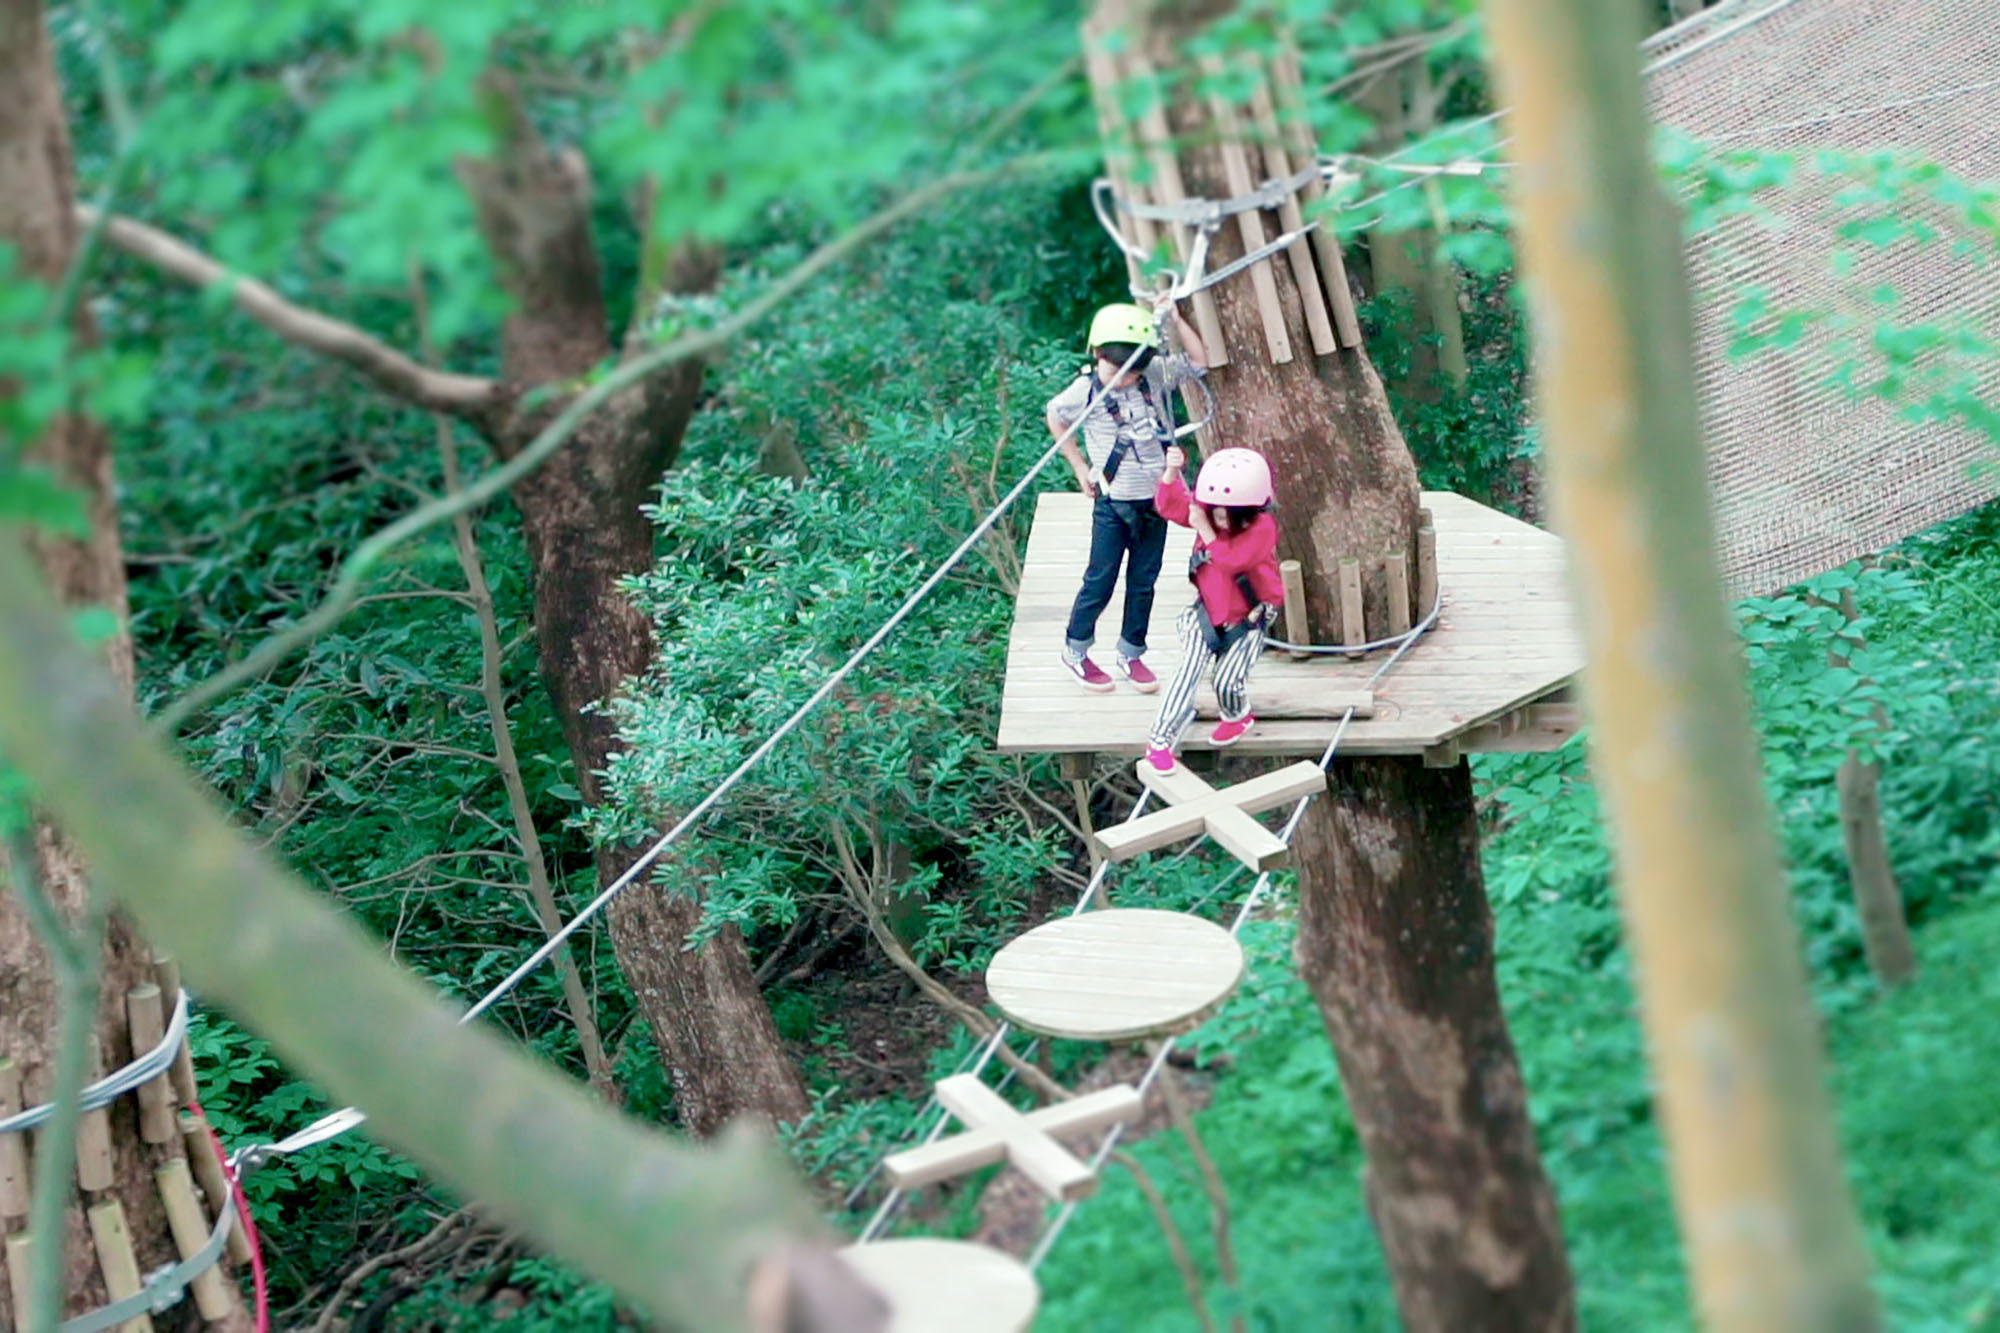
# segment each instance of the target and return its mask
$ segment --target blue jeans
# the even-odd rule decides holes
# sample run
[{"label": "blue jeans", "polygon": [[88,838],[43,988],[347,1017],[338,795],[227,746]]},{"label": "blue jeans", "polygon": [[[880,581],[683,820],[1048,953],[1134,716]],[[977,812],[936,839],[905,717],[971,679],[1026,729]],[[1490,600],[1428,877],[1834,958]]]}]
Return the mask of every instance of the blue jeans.
[{"label": "blue jeans", "polygon": [[1083,583],[1074,603],[1066,632],[1066,648],[1073,657],[1086,653],[1094,641],[1097,620],[1111,600],[1122,563],[1125,569],[1126,585],[1119,651],[1124,657],[1137,658],[1144,654],[1156,583],[1162,567],[1167,524],[1149,501],[1115,500],[1099,496],[1092,510],[1091,543]]}]

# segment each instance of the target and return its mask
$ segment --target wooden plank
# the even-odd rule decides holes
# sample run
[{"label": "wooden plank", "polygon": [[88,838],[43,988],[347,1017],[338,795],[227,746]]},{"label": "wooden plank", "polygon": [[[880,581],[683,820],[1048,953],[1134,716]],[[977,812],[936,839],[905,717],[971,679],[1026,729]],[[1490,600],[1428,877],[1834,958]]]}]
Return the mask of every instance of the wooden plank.
[{"label": "wooden plank", "polygon": [[[1039,1304],[1039,1288],[1033,1273],[1014,1257],[975,1243],[916,1237],[850,1245],[837,1254],[868,1286],[884,1296],[890,1311],[887,1333],[921,1333],[949,1328],[954,1333],[1025,1333],[1032,1326]],[[776,1328],[786,1324],[783,1309],[756,1326]]]},{"label": "wooden plank", "polygon": [[1089,1196],[1097,1181],[1090,1168],[1055,1141],[1055,1135],[1076,1135],[1134,1118],[1143,1106],[1137,1091],[1122,1084],[1022,1115],[972,1073],[945,1078],[936,1085],[937,1100],[963,1124],[968,1131],[886,1158],[883,1169],[895,1187],[908,1189],[963,1174],[1006,1160],[1052,1197],[1068,1201]]},{"label": "wooden plank", "polygon": [[[1326,293],[1315,267],[1309,240],[1303,236],[1286,248],[1315,354],[1323,356],[1336,351],[1339,344],[1327,310]],[[1268,80],[1259,73],[1252,76],[1251,111],[1258,130],[1267,178],[1282,180],[1292,177],[1293,167],[1278,125]],[[1299,231],[1305,225],[1298,195],[1288,195],[1279,206],[1280,224],[1287,233]]]},{"label": "wooden plank", "polygon": [[[1144,198],[1135,185],[1135,158],[1124,148],[1130,128],[1124,122],[1115,97],[1120,78],[1116,63],[1102,45],[1105,34],[1101,25],[1087,21],[1083,28],[1086,69],[1101,136],[1106,146],[1106,171],[1119,198],[1141,203]],[[1158,234],[1151,220],[1129,215],[1117,219],[1121,227],[1130,225],[1132,240],[1150,253],[1157,244]],[[1135,289],[1144,285],[1144,274],[1138,261],[1126,255],[1128,275]]]},{"label": "wooden plank", "polygon": [[[193,1112],[184,1110],[178,1117],[184,1149],[195,1179],[200,1185],[211,1212],[236,1205],[206,1119]],[[231,1228],[226,1244],[232,1263],[247,1264],[250,1260],[249,1244],[243,1227],[239,1225]]]},{"label": "wooden plank", "polygon": [[[1232,196],[1242,197],[1256,190],[1244,144],[1241,124],[1227,100],[1217,95],[1207,99],[1216,128],[1217,147],[1223,167],[1225,181]],[[1294,358],[1282,305],[1268,259],[1251,266],[1249,274],[1263,324],[1270,358],[1274,364],[1288,363]],[[1268,240],[1260,213],[1247,209],[1234,215],[1245,255],[1262,248]],[[1199,64],[1212,76],[1225,72],[1219,57],[1203,57]]]},{"label": "wooden plank", "polygon": [[1057,918],[1012,941],[996,954],[985,975],[989,996],[1010,1022],[1028,1031],[1067,1039],[1112,1042],[1175,1035],[1199,1025],[1229,997],[1241,980],[1246,963],[1241,945],[1229,931],[1198,916],[1150,909],[1115,909]]},{"label": "wooden plank", "polygon": [[[1184,203],[1187,194],[1177,159],[1171,149],[1174,137],[1166,119],[1164,99],[1153,98],[1139,117],[1139,139],[1153,172],[1152,185],[1161,204]],[[1211,369],[1229,364],[1229,353],[1211,290],[1202,290],[1193,295],[1194,323],[1208,353],[1208,364]],[[1191,255],[1192,229],[1180,224],[1169,224],[1168,231],[1179,261],[1184,267]],[[1157,82],[1158,76],[1140,53],[1128,52],[1120,66],[1128,76]]]},{"label": "wooden plank", "polygon": [[[1335,326],[1343,347],[1360,347],[1363,341],[1333,217],[1329,212],[1321,214],[1321,224],[1312,235],[1313,247],[1320,260],[1320,273],[1332,308]],[[1316,160],[1319,150],[1306,117],[1303,84],[1294,51],[1286,45],[1271,59],[1271,78],[1280,115],[1291,140],[1294,155],[1302,162]],[[1324,182],[1315,182],[1304,195],[1308,207],[1327,198]]]}]

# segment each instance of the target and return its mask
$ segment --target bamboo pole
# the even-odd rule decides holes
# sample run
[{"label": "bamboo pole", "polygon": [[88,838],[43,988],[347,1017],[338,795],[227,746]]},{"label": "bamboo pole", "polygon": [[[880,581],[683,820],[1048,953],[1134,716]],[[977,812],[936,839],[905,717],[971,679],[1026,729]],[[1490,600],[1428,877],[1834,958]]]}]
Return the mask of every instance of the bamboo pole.
[{"label": "bamboo pole", "polygon": [[[114,1303],[140,1293],[141,1279],[133,1244],[121,1204],[114,1197],[90,1207],[87,1213],[89,1227],[107,1292]],[[119,1333],[153,1333],[153,1324],[149,1315],[141,1314],[118,1325]]]},{"label": "bamboo pole", "polygon": [[[112,1161],[108,1106],[80,1113],[77,1121],[75,1135],[76,1176],[81,1189],[94,1192],[111,1189],[115,1181]],[[93,1033],[88,1039],[88,1080],[95,1081],[104,1073],[100,1043]]]},{"label": "bamboo pole", "polygon": [[[186,1157],[206,1199],[211,1213],[234,1206],[234,1196],[222,1163],[219,1159],[208,1122],[198,1113],[186,1110],[178,1117]],[[228,1234],[226,1245],[232,1261],[240,1265],[250,1261],[249,1244],[243,1227],[237,1224]]]},{"label": "bamboo pole", "polygon": [[[171,1143],[176,1135],[173,1101],[174,1096],[169,1069],[136,1089],[140,1112],[140,1133],[143,1141],[154,1144]],[[149,982],[128,990],[126,998],[134,1058],[152,1050],[164,1039],[165,1027],[161,987]]]},{"label": "bamboo pole", "polygon": [[[198,1089],[189,1046],[184,1037],[180,1045],[171,1071],[173,1088],[178,1102],[184,1106],[198,1102]],[[182,989],[179,962],[170,955],[156,952],[153,957],[155,980],[168,1003],[176,1003]]]},{"label": "bamboo pole", "polygon": [[[0,1221],[26,1217],[30,1209],[32,1194],[31,1178],[27,1161],[25,1134],[0,1134]],[[11,1059],[0,1055],[0,1118],[7,1118],[23,1109],[22,1082],[19,1070]]]},{"label": "bamboo pole", "polygon": [[26,1330],[29,1326],[29,1293],[32,1281],[29,1237],[23,1231],[6,1236],[5,1249],[14,1324],[16,1330]]},{"label": "bamboo pole", "polygon": [[[210,1225],[196,1197],[187,1159],[177,1156],[158,1167],[155,1175],[176,1250],[184,1261],[202,1250],[209,1240]],[[219,1267],[213,1265],[194,1278],[190,1285],[198,1311],[206,1321],[220,1321],[236,1308]]]},{"label": "bamboo pole", "polygon": [[1489,0],[1490,31],[1521,168],[1515,178],[1523,265],[1531,296],[1547,463],[1588,654],[1593,761],[1612,831],[1681,1228],[1704,1325],[1721,1333],[1860,1333],[1882,1327],[1833,1131],[1812,1012],[1761,776],[1738,653],[1718,568],[1695,406],[1691,315],[1677,219],[1656,178],[1636,59],[1638,6],[1591,0]]}]

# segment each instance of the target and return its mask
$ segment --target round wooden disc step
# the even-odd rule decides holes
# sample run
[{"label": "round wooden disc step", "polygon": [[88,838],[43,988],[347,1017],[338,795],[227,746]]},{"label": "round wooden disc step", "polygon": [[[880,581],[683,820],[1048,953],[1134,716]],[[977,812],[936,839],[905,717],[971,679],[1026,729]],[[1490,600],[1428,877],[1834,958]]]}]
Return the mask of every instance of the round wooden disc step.
[{"label": "round wooden disc step", "polygon": [[991,999],[1014,1025],[1043,1035],[1084,1040],[1113,1041],[1179,1034],[1196,1026],[1234,990],[1246,966],[1240,943],[1226,930],[1196,915],[1149,909],[1111,909],[1052,920],[1009,943],[996,954],[985,977]]},{"label": "round wooden disc step", "polygon": [[886,1333],[936,1333],[947,1328],[955,1333],[1021,1333],[1029,1328],[1040,1302],[1037,1279],[1018,1259],[981,1245],[929,1238],[911,1238],[849,1246],[840,1251],[841,1257],[866,1281],[887,1297],[892,1312]]}]

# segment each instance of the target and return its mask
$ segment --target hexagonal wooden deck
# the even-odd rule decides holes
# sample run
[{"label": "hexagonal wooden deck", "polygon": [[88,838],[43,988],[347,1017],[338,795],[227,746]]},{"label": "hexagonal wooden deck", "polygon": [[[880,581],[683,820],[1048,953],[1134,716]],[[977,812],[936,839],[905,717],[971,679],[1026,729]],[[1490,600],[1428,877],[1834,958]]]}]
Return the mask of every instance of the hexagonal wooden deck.
[{"label": "hexagonal wooden deck", "polygon": [[[1459,750],[1526,751],[1557,749],[1573,735],[1581,719],[1566,693],[1583,664],[1583,650],[1572,619],[1560,538],[1461,496],[1431,491],[1423,496],[1436,528],[1438,575],[1444,608],[1438,624],[1376,687],[1372,714],[1352,721],[1341,746],[1348,753],[1418,753],[1453,762]],[[1084,692],[1058,661],[1065,623],[1081,578],[1088,540],[1089,502],[1077,493],[1041,495],[1026,554],[1010,642],[998,742],[1001,751],[1142,753],[1158,696],[1140,695],[1122,682],[1112,695]],[[1263,754],[1318,754],[1338,726],[1338,705],[1359,695],[1381,658],[1298,661],[1268,652],[1253,673],[1250,694],[1261,721],[1234,749]],[[1189,529],[1173,527],[1150,624],[1148,662],[1164,680],[1182,656],[1173,626],[1193,594],[1184,574],[1193,539]],[[1122,582],[1098,626],[1098,659],[1105,664],[1116,640],[1123,595]],[[1196,723],[1184,749],[1204,749],[1207,725]]]}]

